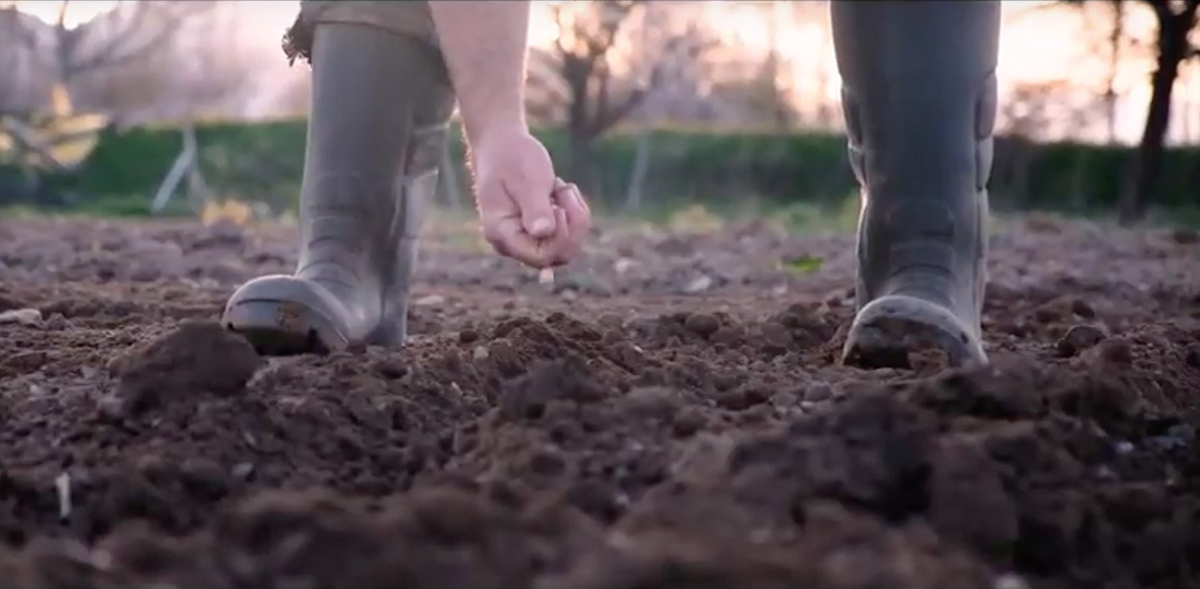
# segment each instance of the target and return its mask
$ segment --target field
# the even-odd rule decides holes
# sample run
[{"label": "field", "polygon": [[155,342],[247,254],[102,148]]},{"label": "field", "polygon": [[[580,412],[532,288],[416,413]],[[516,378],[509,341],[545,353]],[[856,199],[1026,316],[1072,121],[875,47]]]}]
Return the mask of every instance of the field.
[{"label": "field", "polygon": [[1046,218],[1025,218],[996,229],[985,323],[992,367],[949,372],[935,356],[910,357],[910,368],[863,371],[837,365],[836,353],[852,313],[853,238],[847,234],[791,236],[764,222],[741,222],[707,230],[615,228],[599,231],[583,260],[543,284],[535,274],[489,255],[457,231],[434,227],[425,246],[411,324],[416,336],[404,350],[358,349],[325,357],[259,358],[246,343],[213,323],[228,293],[244,278],[291,269],[293,227],[32,219],[0,222],[0,311],[9,311],[0,327],[0,539],[0,576],[6,587],[339,587],[605,589],[1196,587],[1200,573],[1200,458],[1196,438],[1200,384],[1200,250],[1195,233],[1125,230]]}]

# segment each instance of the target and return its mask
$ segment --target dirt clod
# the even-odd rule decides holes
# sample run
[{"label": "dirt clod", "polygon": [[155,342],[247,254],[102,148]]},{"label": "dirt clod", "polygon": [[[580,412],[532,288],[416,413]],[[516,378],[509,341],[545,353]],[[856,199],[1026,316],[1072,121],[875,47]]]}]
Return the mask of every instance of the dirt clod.
[{"label": "dirt clod", "polygon": [[1195,368],[1200,368],[1200,343],[1194,343],[1187,346],[1185,354],[1186,362],[1191,366]]},{"label": "dirt clod", "polygon": [[720,322],[716,317],[706,314],[690,314],[684,324],[685,328],[704,338],[708,338],[720,328]]},{"label": "dirt clod", "polygon": [[[1195,273],[1200,251],[1163,234],[1094,230],[1065,220],[1008,223],[994,236],[983,322],[991,365],[952,370],[935,350],[884,352],[880,368],[842,366],[838,357],[854,312],[853,236],[798,237],[755,226],[730,228],[729,234],[604,231],[560,279],[575,295],[556,294],[518,265],[503,263],[433,229],[414,283],[409,342],[399,350],[365,346],[328,355],[262,359],[239,337],[212,323],[231,291],[245,278],[294,268],[294,227],[205,228],[197,224],[54,221],[1,222],[0,310],[38,309],[43,321],[0,325],[0,574],[9,587],[290,587],[576,589],[696,588],[1183,589],[1200,585],[1198,406],[1200,341]],[[776,263],[799,251],[825,260],[819,269],[799,274]]]},{"label": "dirt clod", "polygon": [[111,412],[113,403],[119,404],[120,412],[137,413],[174,400],[205,393],[217,396],[229,396],[241,392],[254,373],[266,363],[244,338],[223,328],[219,323],[206,321],[185,322],[178,329],[135,348],[119,357],[109,366],[115,373],[117,384],[107,410]]},{"label": "dirt clod", "polygon": [[1102,329],[1093,325],[1076,325],[1069,329],[1065,335],[1057,342],[1056,348],[1060,357],[1072,357],[1087,349],[1091,348],[1105,339],[1106,335]]}]

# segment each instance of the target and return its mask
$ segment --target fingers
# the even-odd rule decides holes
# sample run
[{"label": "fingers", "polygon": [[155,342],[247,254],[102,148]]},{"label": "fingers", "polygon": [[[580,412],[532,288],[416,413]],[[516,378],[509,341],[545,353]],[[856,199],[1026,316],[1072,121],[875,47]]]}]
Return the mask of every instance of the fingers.
[{"label": "fingers", "polygon": [[555,218],[551,196],[555,185],[553,170],[549,166],[548,154],[544,161],[536,160],[505,183],[505,188],[520,212],[520,219],[523,230],[534,239],[548,239],[554,236],[558,229]]},{"label": "fingers", "polygon": [[555,193],[555,200],[563,214],[563,223],[565,230],[560,232],[564,237],[563,242],[556,254],[564,263],[577,255],[581,249],[589,234],[591,227],[591,214],[590,209],[577,186],[558,180],[558,188]]},{"label": "fingers", "polygon": [[528,266],[538,269],[544,269],[555,265],[551,251],[545,247],[546,241],[535,239],[526,232],[520,220],[516,218],[508,218],[497,221],[492,229],[485,234],[496,252],[501,255],[514,259]]},{"label": "fingers", "polygon": [[542,269],[564,265],[578,254],[589,233],[591,225],[591,215],[589,207],[576,186],[556,179],[553,192],[544,199],[549,204],[549,213],[553,230],[547,237],[539,238],[530,232],[525,221],[531,216],[523,213],[519,216],[489,219],[484,221],[484,236],[498,254],[512,258],[533,268]]}]

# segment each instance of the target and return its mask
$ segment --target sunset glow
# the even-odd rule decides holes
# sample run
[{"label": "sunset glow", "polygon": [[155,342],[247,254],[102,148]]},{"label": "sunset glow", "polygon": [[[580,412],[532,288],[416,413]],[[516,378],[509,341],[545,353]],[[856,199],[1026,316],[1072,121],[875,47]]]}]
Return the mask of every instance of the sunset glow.
[{"label": "sunset glow", "polygon": [[[778,84],[802,110],[816,104],[837,102],[840,90],[826,11],[797,7],[803,3],[725,2],[693,4],[694,17],[720,35],[720,45],[711,56],[720,61],[744,60],[749,63],[764,59],[775,46],[782,68]],[[1109,25],[1108,3],[1088,3],[1086,17],[1080,8],[1033,1],[1003,3],[1004,20],[998,73],[1002,95],[1006,96],[1019,86],[1067,84],[1084,92],[1100,92],[1109,68],[1101,49],[1080,39],[1095,38],[1088,30]],[[279,36],[291,22],[300,3],[296,0],[244,0],[228,5],[238,30],[221,32],[226,36],[236,35],[239,52],[261,52],[264,62],[261,78],[277,80],[292,79],[306,74],[290,68],[278,57]],[[1154,61],[1144,56],[1125,59],[1118,69],[1114,86],[1120,95],[1120,135],[1127,140],[1135,139],[1141,128],[1150,91],[1147,82]],[[559,1],[534,1],[531,12],[529,37],[531,46],[549,48],[561,33],[548,8]],[[67,27],[74,27],[112,9],[120,3],[110,0],[73,0],[66,14]],[[1126,17],[1126,35],[1150,39],[1155,27],[1153,14],[1140,3],[1132,3]],[[57,20],[60,3],[46,0],[0,1],[0,6],[15,4],[21,10],[50,24]],[[1200,64],[1181,69],[1179,96],[1195,96],[1200,88]],[[624,49],[612,53],[613,60],[620,62],[630,53]],[[1200,127],[1200,104],[1195,105],[1197,122],[1186,125]],[[615,70],[626,70],[626,63],[613,63]],[[280,82],[269,82],[264,87],[279,87]]]}]

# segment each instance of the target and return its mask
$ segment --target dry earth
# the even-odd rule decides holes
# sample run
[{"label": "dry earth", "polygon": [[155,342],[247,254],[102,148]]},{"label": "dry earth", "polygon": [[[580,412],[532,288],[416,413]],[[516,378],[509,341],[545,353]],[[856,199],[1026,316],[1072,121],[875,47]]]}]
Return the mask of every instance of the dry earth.
[{"label": "dry earth", "polygon": [[606,231],[597,235],[584,259],[546,286],[534,274],[473,249],[463,238],[434,233],[427,242],[411,319],[416,336],[406,350],[360,349],[325,357],[261,358],[243,341],[212,323],[233,287],[258,273],[288,271],[294,261],[292,229],[36,220],[0,221],[0,372],[0,547],[0,576],[8,587],[394,587],[440,589],[848,588],[1196,587],[1200,579],[1200,460],[1195,399],[1200,392],[1200,249],[1195,234],[1123,231],[1043,218],[1009,224],[994,237],[986,324],[992,367],[952,372],[935,356],[910,357],[910,368],[863,371],[837,365],[836,353],[851,313],[852,237],[789,237],[760,222],[730,227],[725,235]]}]

